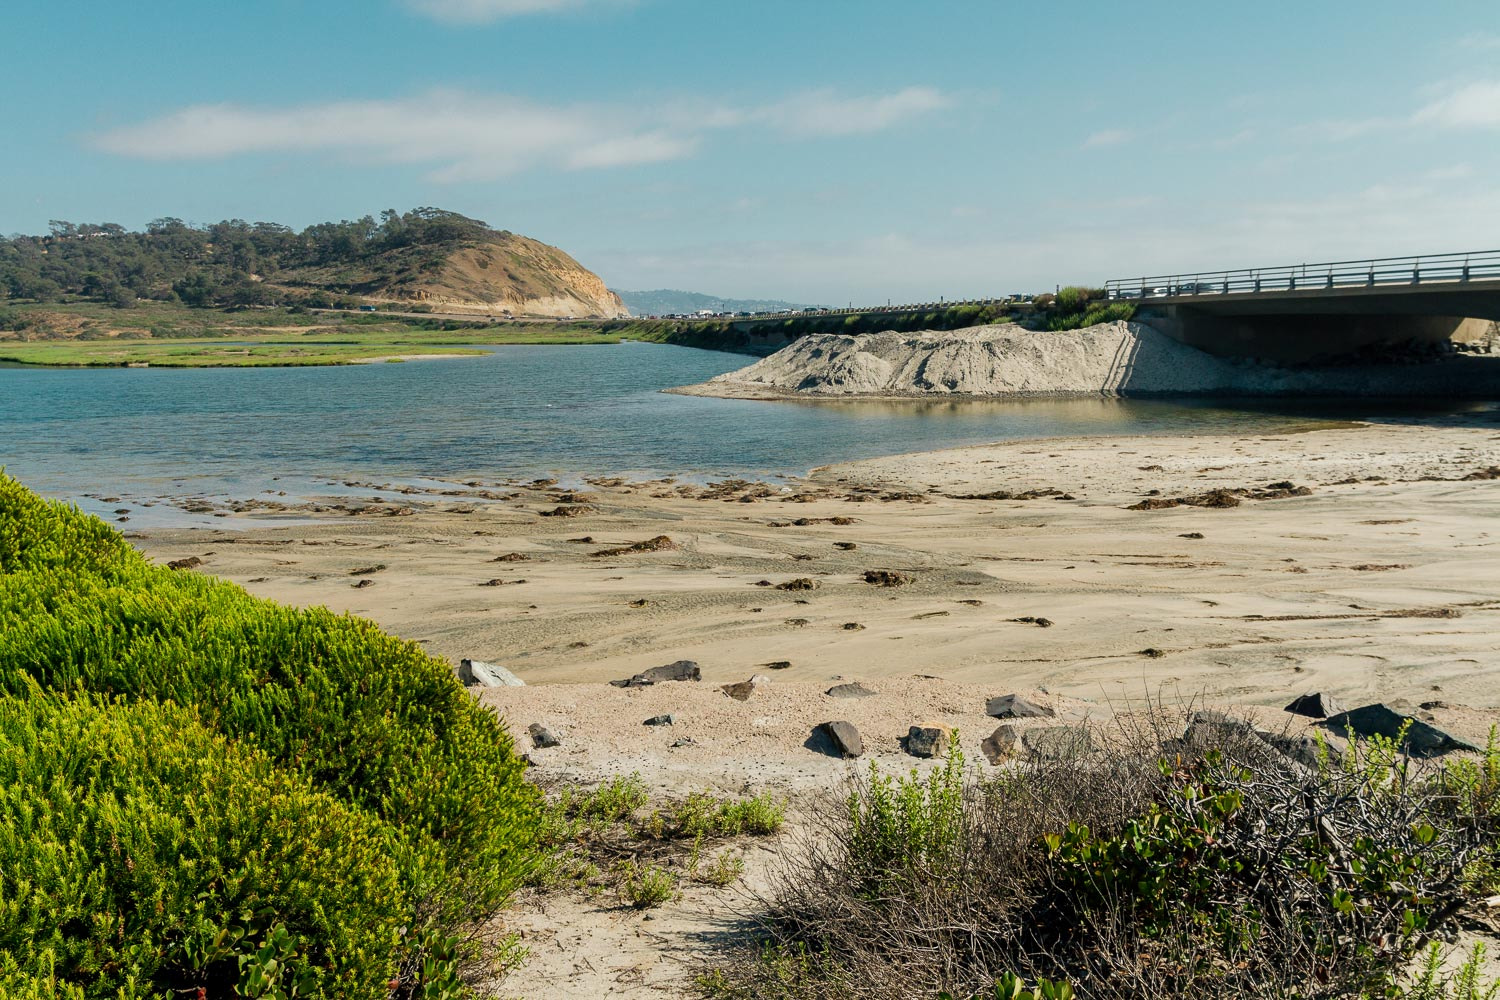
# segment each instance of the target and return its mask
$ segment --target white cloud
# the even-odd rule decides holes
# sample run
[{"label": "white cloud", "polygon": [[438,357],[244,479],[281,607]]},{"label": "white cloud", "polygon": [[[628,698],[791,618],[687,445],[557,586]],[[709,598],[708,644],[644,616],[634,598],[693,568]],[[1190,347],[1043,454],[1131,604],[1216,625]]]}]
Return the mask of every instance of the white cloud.
[{"label": "white cloud", "polygon": [[1413,123],[1434,125],[1450,128],[1487,128],[1500,127],[1500,81],[1488,80],[1464,85],[1420,109],[1413,117]]},{"label": "white cloud", "polygon": [[489,23],[508,18],[536,14],[556,13],[583,8],[587,6],[618,5],[627,0],[403,0],[404,5],[415,12],[449,24],[461,25]]},{"label": "white cloud", "polygon": [[1458,43],[1460,48],[1475,50],[1491,50],[1500,49],[1500,36],[1494,33],[1480,31],[1461,37]]},{"label": "white cloud", "polygon": [[948,96],[931,87],[912,86],[891,94],[868,96],[842,96],[830,90],[809,91],[752,111],[747,116],[750,120],[765,123],[787,134],[803,136],[838,136],[878,132],[915,117],[949,107],[952,102]]},{"label": "white cloud", "polygon": [[358,160],[434,164],[434,180],[463,180],[501,176],[534,167],[551,165],[574,169],[656,162],[688,155],[693,150],[691,138],[670,135],[589,106],[546,107],[516,98],[433,92],[422,96],[395,100],[332,102],[266,110],[231,104],[197,105],[139,124],[115,129],[94,138],[97,147],[120,155],[153,160],[211,159],[251,153],[334,151]]},{"label": "white cloud", "polygon": [[328,102],[273,108],[228,104],[193,105],[141,123],[116,128],[90,138],[94,147],[123,156],[160,161],[214,159],[256,153],[335,153],[355,162],[430,164],[429,179],[442,182],[482,180],[542,167],[576,170],[632,166],[685,158],[696,152],[705,133],[721,128],[767,126],[794,137],[835,136],[877,131],[949,104],[949,98],[930,88],[913,87],[887,95],[839,97],[823,90],[799,94],[769,105],[745,108],[667,106],[643,108],[583,104],[550,106],[506,95],[480,95],[457,91],[435,91],[409,98]]},{"label": "white cloud", "polygon": [[1082,143],[1082,148],[1086,149],[1113,146],[1122,144],[1132,139],[1132,134],[1126,130],[1118,129],[1108,129],[1093,133]]}]

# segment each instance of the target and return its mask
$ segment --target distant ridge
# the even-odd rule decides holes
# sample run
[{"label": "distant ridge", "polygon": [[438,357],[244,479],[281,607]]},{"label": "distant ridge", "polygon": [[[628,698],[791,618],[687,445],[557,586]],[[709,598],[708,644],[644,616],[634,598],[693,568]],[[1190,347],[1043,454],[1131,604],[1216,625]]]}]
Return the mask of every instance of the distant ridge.
[{"label": "distant ridge", "polygon": [[809,305],[776,300],[741,299],[719,297],[703,293],[671,289],[660,289],[644,291],[615,291],[634,316],[693,313],[703,310],[715,312],[774,312],[803,309]]}]

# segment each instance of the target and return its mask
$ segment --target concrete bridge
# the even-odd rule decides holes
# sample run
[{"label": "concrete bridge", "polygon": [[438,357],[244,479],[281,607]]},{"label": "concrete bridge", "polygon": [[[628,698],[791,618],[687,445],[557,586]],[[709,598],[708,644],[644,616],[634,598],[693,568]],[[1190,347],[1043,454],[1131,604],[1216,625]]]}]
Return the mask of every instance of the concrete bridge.
[{"label": "concrete bridge", "polygon": [[1136,303],[1140,319],[1186,343],[1215,354],[1254,357],[1286,362],[1306,362],[1401,344],[1488,340],[1495,336],[1500,315],[1500,251],[1485,251],[1113,279],[1105,284],[1108,298]]}]

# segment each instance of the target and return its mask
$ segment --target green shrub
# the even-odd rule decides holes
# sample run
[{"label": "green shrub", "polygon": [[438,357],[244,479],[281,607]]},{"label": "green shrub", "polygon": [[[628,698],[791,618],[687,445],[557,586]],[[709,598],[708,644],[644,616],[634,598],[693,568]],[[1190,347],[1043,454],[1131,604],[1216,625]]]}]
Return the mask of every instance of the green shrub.
[{"label": "green shrub", "polygon": [[869,899],[885,898],[904,884],[914,883],[948,867],[962,843],[965,813],[965,760],[954,733],[943,766],[932,771],[924,781],[915,770],[898,779],[882,773],[872,760],[868,780],[850,793],[846,801],[848,856],[855,893]]},{"label": "green shrub", "polygon": [[780,829],[785,816],[785,805],[767,792],[742,800],[723,799],[706,793],[693,793],[680,805],[663,817],[664,829],[661,835],[671,837],[700,837],[704,835],[730,837],[746,834],[758,836],[770,835]]},{"label": "green shrub", "polygon": [[26,698],[36,684],[45,689],[193,706],[206,727],[261,753],[299,779],[388,825],[386,853],[399,870],[399,896],[408,926],[405,983],[418,976],[428,937],[491,916],[528,875],[537,858],[538,799],[503,727],[465,693],[447,665],[362,620],[321,609],[298,610],[255,598],[233,584],[151,565],[102,522],[61,504],[45,502],[0,473],[0,694]]},{"label": "green shrub", "polygon": [[[1012,973],[1007,973],[994,983],[993,990],[987,990],[973,995],[967,1000],[1073,1000],[1075,994],[1071,986],[1063,981],[1053,981],[1043,978],[1033,985]],[[939,994],[939,1000],[956,1000],[951,994],[944,992]]]},{"label": "green shrub", "polygon": [[1056,307],[1065,312],[1080,312],[1087,308],[1092,293],[1090,289],[1077,286],[1068,286],[1060,289],[1055,296]]},{"label": "green shrub", "polygon": [[639,864],[632,861],[623,863],[620,890],[622,899],[636,909],[647,909],[662,905],[677,897],[676,877],[668,868],[647,864]]},{"label": "green shrub", "polygon": [[[1413,764],[1394,739],[1355,742],[1321,768],[1299,746],[1232,721],[1177,728],[1164,718],[1119,723],[1092,752],[1063,760],[1033,762],[966,777],[956,754],[926,777],[891,778],[874,769],[857,779],[843,808],[830,804],[811,826],[817,831],[768,874],[767,948],[745,954],[726,971],[727,995],[788,1000],[895,1000],[925,990],[987,1000],[996,976],[1012,971],[1009,988],[1036,994],[1043,978],[1069,984],[1091,1000],[1360,997],[1378,984],[1386,997],[1483,998],[1456,976],[1450,993],[1403,993],[1396,979],[1424,944],[1451,928],[1479,860],[1495,857],[1498,830],[1484,812],[1488,761],[1459,767]],[[766,956],[799,954],[804,968],[789,982]]]},{"label": "green shrub", "polygon": [[[1484,973],[1486,949],[1482,941],[1476,941],[1465,959],[1450,977],[1444,973],[1444,953],[1440,945],[1434,944],[1429,947],[1419,970],[1410,983],[1391,982],[1383,993],[1384,1000],[1496,1000],[1500,995],[1500,981],[1488,980]],[[1362,1000],[1373,1000],[1368,994]]]},{"label": "green shrub", "polygon": [[151,992],[202,986],[214,997],[259,982],[252,996],[269,993],[384,998],[392,978],[402,915],[395,866],[385,853],[385,825],[272,765],[264,754],[233,745],[205,729],[190,710],[150,703],[104,703],[84,694],[71,701],[35,690],[26,699],[0,698],[0,954],[21,967],[83,985],[95,997],[149,982]]}]

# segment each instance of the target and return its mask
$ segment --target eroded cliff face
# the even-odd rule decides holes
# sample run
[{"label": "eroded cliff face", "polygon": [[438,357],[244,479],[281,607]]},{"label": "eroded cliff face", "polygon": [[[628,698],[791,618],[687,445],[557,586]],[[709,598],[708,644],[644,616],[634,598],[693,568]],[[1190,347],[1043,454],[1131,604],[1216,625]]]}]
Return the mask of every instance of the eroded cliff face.
[{"label": "eroded cliff face", "polygon": [[493,240],[454,249],[438,264],[413,277],[402,279],[366,293],[370,299],[407,302],[418,301],[432,305],[436,311],[485,315],[612,318],[630,315],[623,302],[602,280],[563,251],[530,238],[509,233],[498,233]]}]

